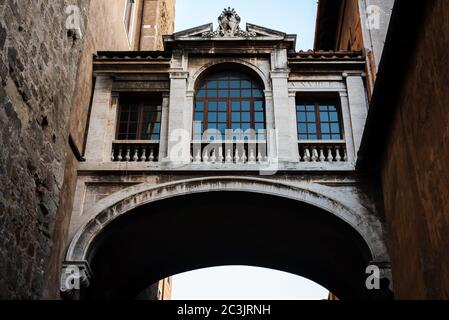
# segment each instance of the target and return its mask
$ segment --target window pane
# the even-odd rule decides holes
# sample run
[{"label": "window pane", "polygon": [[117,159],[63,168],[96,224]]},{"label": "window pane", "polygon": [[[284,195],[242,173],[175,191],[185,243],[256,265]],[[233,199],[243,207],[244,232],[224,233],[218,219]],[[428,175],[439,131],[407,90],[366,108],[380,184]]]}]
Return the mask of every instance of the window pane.
[{"label": "window pane", "polygon": [[217,111],[218,107],[218,102],[212,101],[208,103],[208,110],[211,111]]},{"label": "window pane", "polygon": [[306,122],[306,113],[304,112],[298,112],[297,114],[297,118],[299,122]]},{"label": "window pane", "polygon": [[299,140],[307,140],[308,138],[309,137],[305,134],[300,134],[299,136]]},{"label": "window pane", "polygon": [[328,109],[328,107],[326,106],[320,106],[320,111],[327,111]]},{"label": "window pane", "polygon": [[208,89],[214,89],[218,88],[218,82],[216,81],[209,81],[208,84]]},{"label": "window pane", "polygon": [[226,122],[227,118],[227,113],[225,112],[221,112],[219,113],[218,114],[218,122]]},{"label": "window pane", "polygon": [[239,119],[241,119],[240,114],[239,112],[232,112],[232,122],[238,122],[242,121]]},{"label": "window pane", "polygon": [[253,90],[253,97],[254,97],[258,98],[263,97],[262,91],[260,90]]},{"label": "window pane", "polygon": [[307,133],[307,128],[306,124],[298,124],[298,132],[303,133]]},{"label": "window pane", "polygon": [[222,139],[224,139],[227,127],[227,125],[225,124],[218,124],[218,129],[222,134],[223,135]]},{"label": "window pane", "polygon": [[330,115],[330,121],[339,121],[337,112],[331,112]]},{"label": "window pane", "polygon": [[263,130],[265,129],[265,125],[262,123],[256,123],[255,126],[255,130]]},{"label": "window pane", "polygon": [[320,115],[320,121],[323,122],[328,122],[329,120],[329,114],[326,112],[321,112]]},{"label": "window pane", "polygon": [[230,87],[234,89],[240,89],[240,81],[230,81]]},{"label": "window pane", "polygon": [[242,88],[247,89],[247,88],[251,88],[251,81],[247,80],[243,80],[242,83]]},{"label": "window pane", "polygon": [[313,105],[307,105],[306,108],[307,111],[315,111],[315,106]]},{"label": "window pane", "polygon": [[218,103],[218,110],[221,111],[227,111],[227,105],[226,101],[221,101],[219,102]]},{"label": "window pane", "polygon": [[219,92],[218,97],[220,98],[224,98],[228,97],[229,93],[229,91],[227,90],[219,90]]},{"label": "window pane", "polygon": [[207,96],[210,98],[217,98],[218,96],[218,91],[216,90],[208,90],[208,92]]},{"label": "window pane", "polygon": [[250,90],[242,90],[242,97],[246,98],[250,98],[252,94],[252,91]]},{"label": "window pane", "polygon": [[217,122],[217,113],[215,112],[209,112],[208,115],[208,122]]},{"label": "window pane", "polygon": [[306,109],[307,108],[303,105],[298,105],[297,108],[298,111],[305,111]]},{"label": "window pane", "polygon": [[197,92],[197,96],[198,98],[202,98],[206,97],[206,91],[204,90],[200,90]]},{"label": "window pane", "polygon": [[230,90],[230,97],[235,98],[240,98],[240,90]]},{"label": "window pane", "polygon": [[308,123],[307,128],[309,134],[313,134],[317,133],[317,131],[316,124],[309,124]]},{"label": "window pane", "polygon": [[200,121],[202,122],[204,118],[204,114],[201,112],[196,112],[195,115],[194,120],[196,121]]},{"label": "window pane", "polygon": [[331,132],[334,133],[340,133],[340,128],[338,123],[332,123],[331,126]]},{"label": "window pane", "polygon": [[228,88],[228,81],[219,81],[219,88],[223,88],[224,89]]},{"label": "window pane", "polygon": [[233,101],[232,104],[232,111],[240,111],[240,101]]},{"label": "window pane", "polygon": [[325,134],[328,133],[330,133],[330,128],[328,123],[322,123],[321,126],[321,132]]},{"label": "window pane", "polygon": [[332,140],[341,140],[341,136],[339,134],[336,134],[332,135]]},{"label": "window pane", "polygon": [[264,113],[262,112],[256,112],[255,115],[255,120],[253,121],[258,122],[264,122]]},{"label": "window pane", "polygon": [[251,120],[251,113],[249,112],[243,112],[242,115],[242,121],[246,122],[250,122]]},{"label": "window pane", "polygon": [[309,134],[308,136],[308,140],[318,140],[318,138],[316,134]]},{"label": "window pane", "polygon": [[203,111],[204,109],[204,102],[202,101],[197,101],[196,104],[196,110],[199,111]]},{"label": "window pane", "polygon": [[263,111],[263,101],[255,101],[254,103],[254,107],[255,111]]},{"label": "window pane", "polygon": [[316,122],[316,116],[314,112],[307,112],[307,118],[308,122]]},{"label": "window pane", "polygon": [[242,130],[245,131],[249,130],[251,128],[250,123],[243,123],[242,126]]},{"label": "window pane", "polygon": [[242,101],[241,103],[242,109],[242,111],[250,111],[251,103],[250,101]]},{"label": "window pane", "polygon": [[323,134],[322,136],[322,140],[331,140],[331,135],[327,134]]},{"label": "window pane", "polygon": [[335,106],[329,106],[329,111],[336,111],[337,110]]}]

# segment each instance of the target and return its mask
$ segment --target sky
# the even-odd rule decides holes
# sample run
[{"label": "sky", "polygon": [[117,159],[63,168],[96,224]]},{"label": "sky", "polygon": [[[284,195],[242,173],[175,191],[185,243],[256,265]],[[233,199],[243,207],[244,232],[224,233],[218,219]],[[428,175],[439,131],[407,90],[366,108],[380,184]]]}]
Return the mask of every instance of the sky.
[{"label": "sky", "polygon": [[[226,266],[217,268],[204,269],[178,275],[173,278],[173,300],[315,300],[326,299],[329,291],[309,280],[290,274],[268,269],[237,266]],[[235,8],[242,20],[240,25],[243,30],[247,22],[291,34],[297,34],[297,50],[307,50],[313,48],[314,35],[317,5],[317,0],[209,0],[176,0],[176,11],[175,30],[180,31],[213,22],[215,30],[217,26],[217,19],[225,7]]]},{"label": "sky", "polygon": [[243,30],[247,22],[291,34],[297,34],[298,38],[297,43],[297,50],[307,50],[313,48],[315,26],[317,5],[317,0],[228,0],[224,1],[218,0],[176,0],[176,11],[175,30],[180,31],[205,24],[213,22],[215,30],[218,24],[217,19],[225,7],[235,8],[242,20],[240,25]]}]

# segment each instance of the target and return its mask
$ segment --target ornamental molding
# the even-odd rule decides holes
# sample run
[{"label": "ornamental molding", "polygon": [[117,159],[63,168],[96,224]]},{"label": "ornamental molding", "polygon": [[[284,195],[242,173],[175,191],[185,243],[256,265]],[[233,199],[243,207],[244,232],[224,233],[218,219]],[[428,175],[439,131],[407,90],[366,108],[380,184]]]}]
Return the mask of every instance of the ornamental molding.
[{"label": "ornamental molding", "polygon": [[204,32],[202,35],[203,38],[214,38],[219,37],[228,38],[241,37],[248,38],[257,37],[257,33],[254,31],[244,31],[240,29],[240,25],[241,19],[235,10],[228,7],[227,9],[225,8],[221,15],[218,18],[218,22],[219,26],[216,31],[212,31]]}]

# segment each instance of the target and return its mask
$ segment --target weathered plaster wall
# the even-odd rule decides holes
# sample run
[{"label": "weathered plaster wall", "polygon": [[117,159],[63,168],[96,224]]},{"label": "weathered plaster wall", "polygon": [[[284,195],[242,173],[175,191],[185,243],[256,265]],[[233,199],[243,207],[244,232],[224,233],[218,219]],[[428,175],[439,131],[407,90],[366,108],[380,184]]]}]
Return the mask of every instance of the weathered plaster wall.
[{"label": "weathered plaster wall", "polygon": [[83,40],[67,34],[65,9],[66,5],[79,5],[82,20],[86,18],[89,7],[89,0],[33,1],[11,0],[6,1],[2,0],[0,4],[0,143],[1,147],[0,158],[0,298],[11,299],[26,299],[43,297],[44,276],[54,244],[55,223],[64,175],[64,168],[66,160],[66,143],[68,139],[68,126],[72,96],[75,87],[78,63],[82,54]]},{"label": "weathered plaster wall", "polygon": [[382,180],[385,202],[386,218],[389,227],[390,239],[390,251],[395,288],[395,297],[401,299],[449,299],[449,261],[448,257],[449,239],[449,172],[447,162],[449,155],[449,90],[448,56],[449,38],[441,35],[449,33],[449,2],[445,0],[433,1],[424,24],[425,28],[421,33],[416,35],[418,44],[404,84],[386,151],[382,169]]},{"label": "weathered plaster wall", "polygon": [[171,34],[174,32],[175,0],[143,0],[144,4],[140,37],[139,50],[146,51],[150,51],[163,50],[162,35]]}]

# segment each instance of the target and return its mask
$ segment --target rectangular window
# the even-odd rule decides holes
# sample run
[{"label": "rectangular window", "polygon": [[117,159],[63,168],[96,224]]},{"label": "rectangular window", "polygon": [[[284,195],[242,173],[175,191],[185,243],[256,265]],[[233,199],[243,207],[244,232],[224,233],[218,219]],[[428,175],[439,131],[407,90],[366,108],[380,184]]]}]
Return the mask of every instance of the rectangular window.
[{"label": "rectangular window", "polygon": [[119,118],[117,132],[117,140],[147,140],[160,141],[162,109],[162,98],[155,96],[120,96],[119,113]]},{"label": "rectangular window", "polygon": [[134,23],[135,7],[135,0],[124,0],[126,1],[125,8],[124,22],[125,28],[128,38],[129,43],[131,43],[133,32]]},{"label": "rectangular window", "polygon": [[298,102],[296,106],[298,136],[298,140],[342,140],[343,138],[342,125],[340,119],[340,114],[337,105],[334,101],[309,101]]}]

